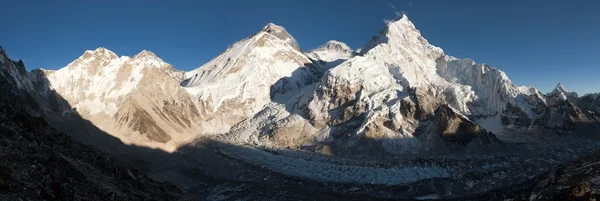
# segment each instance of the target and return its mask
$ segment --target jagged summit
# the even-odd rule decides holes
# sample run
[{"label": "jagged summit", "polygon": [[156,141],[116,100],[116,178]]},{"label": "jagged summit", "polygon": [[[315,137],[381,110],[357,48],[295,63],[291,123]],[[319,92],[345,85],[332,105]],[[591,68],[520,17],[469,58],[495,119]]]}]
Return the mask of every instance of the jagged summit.
[{"label": "jagged summit", "polygon": [[123,65],[124,63],[131,62],[144,67],[161,67],[169,65],[152,52],[148,50],[143,50],[139,53],[131,57],[127,56],[123,56],[119,57],[115,52],[103,47],[99,47],[93,50],[87,50],[78,58],[65,67],[71,68],[90,69],[95,72],[99,69],[106,68],[111,66],[116,67]]},{"label": "jagged summit", "polygon": [[268,23],[264,26],[262,30],[265,31],[276,30],[280,31],[285,30],[282,26],[277,25],[271,22]]},{"label": "jagged summit", "polygon": [[119,59],[119,57],[113,52],[103,47],[99,47],[94,50],[87,50],[79,57],[75,60],[66,66],[69,67],[84,67],[89,66],[91,66],[86,64],[91,62],[94,63],[100,62],[99,63],[98,65],[105,65],[115,60]]}]

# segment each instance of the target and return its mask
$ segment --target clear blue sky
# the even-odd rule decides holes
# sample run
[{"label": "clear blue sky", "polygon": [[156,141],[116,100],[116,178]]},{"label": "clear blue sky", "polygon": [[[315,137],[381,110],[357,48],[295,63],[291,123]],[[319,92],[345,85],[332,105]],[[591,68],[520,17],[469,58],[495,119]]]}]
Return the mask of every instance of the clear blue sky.
[{"label": "clear blue sky", "polygon": [[423,35],[431,43],[444,49],[447,54],[461,58],[469,57],[480,63],[487,63],[505,71],[517,85],[533,85],[544,92],[550,91],[558,82],[562,82],[568,90],[583,92],[600,92],[600,0],[530,0],[487,1],[475,0],[306,0],[220,0],[216,1],[202,0],[188,1],[144,0],[96,1],[0,0],[0,43],[12,58],[24,60],[28,69],[39,68],[56,69],[64,66],[79,56],[86,50],[101,46],[109,49],[120,55],[133,55],[144,49],[151,50],[164,60],[183,70],[190,70],[200,66],[223,51],[229,45],[256,32],[269,21],[284,26],[297,40],[303,49],[310,50],[329,40],[334,39],[345,42],[353,48],[360,48],[384,26],[384,19],[393,19],[396,12],[406,11]]}]

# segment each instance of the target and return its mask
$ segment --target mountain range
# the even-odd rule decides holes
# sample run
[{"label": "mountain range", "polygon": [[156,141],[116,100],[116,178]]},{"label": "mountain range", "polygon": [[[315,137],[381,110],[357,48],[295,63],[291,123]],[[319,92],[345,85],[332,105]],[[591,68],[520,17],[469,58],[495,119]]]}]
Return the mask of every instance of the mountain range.
[{"label": "mountain range", "polygon": [[[356,50],[341,42],[332,40],[313,50],[305,51],[283,27],[270,23],[254,34],[235,43],[209,62],[189,72],[179,71],[150,51],[144,50],[132,57],[121,56],[103,47],[87,51],[66,66],[57,70],[37,69],[27,73],[23,63],[10,60],[2,48],[1,60],[6,79],[14,83],[13,91],[19,99],[30,102],[22,105],[29,115],[42,118],[52,127],[71,136],[76,140],[116,155],[125,154],[113,141],[102,140],[108,135],[126,145],[162,150],[167,153],[185,154],[192,147],[207,143],[218,152],[246,164],[263,167],[279,174],[316,181],[376,185],[403,185],[435,180],[458,190],[451,192],[439,192],[440,187],[406,194],[416,198],[426,191],[438,198],[472,195],[524,181],[523,172],[526,165],[514,166],[522,159],[541,168],[525,171],[528,176],[535,176],[559,163],[589,152],[598,147],[594,140],[600,137],[600,94],[579,95],[568,91],[560,83],[552,92],[542,93],[534,87],[517,86],[499,69],[467,59],[461,59],[446,55],[441,48],[429,44],[405,14],[390,22],[360,49]],[[496,171],[505,173],[492,185],[486,186],[487,173]],[[149,170],[151,176],[181,185],[186,182],[165,178]],[[468,163],[484,163],[490,167],[473,171]],[[152,159],[129,153],[127,158],[144,161]],[[371,191],[368,196],[399,199],[404,197],[374,195]],[[473,154],[466,160],[453,157]],[[511,149],[526,151],[512,155]],[[571,149],[568,153],[558,150],[564,147]],[[508,162],[503,157],[518,158]],[[577,148],[571,146],[586,141]],[[484,178],[474,184],[474,178]],[[397,161],[409,160],[405,165]],[[474,175],[464,175],[471,170]],[[392,189],[380,190],[390,193]]]}]

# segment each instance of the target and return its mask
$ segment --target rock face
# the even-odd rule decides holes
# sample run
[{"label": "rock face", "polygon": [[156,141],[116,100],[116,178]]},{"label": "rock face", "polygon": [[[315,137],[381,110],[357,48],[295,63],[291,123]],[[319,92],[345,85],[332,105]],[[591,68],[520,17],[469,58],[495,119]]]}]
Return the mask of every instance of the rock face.
[{"label": "rock face", "polygon": [[463,147],[471,143],[489,144],[488,145],[500,143],[492,133],[486,131],[463,116],[457,113],[451,108],[446,105],[442,105],[435,111],[435,117],[430,128],[430,139],[441,141],[440,145],[445,145]]},{"label": "rock face", "polygon": [[157,182],[117,161],[112,157],[93,148],[73,141],[70,137],[50,127],[40,115],[43,107],[38,106],[35,97],[30,94],[31,84],[28,80],[22,62],[14,62],[10,60],[2,48],[0,48],[0,62],[4,68],[0,70],[0,135],[0,200],[150,200],[177,200],[181,198],[181,192],[174,186],[170,184]]}]

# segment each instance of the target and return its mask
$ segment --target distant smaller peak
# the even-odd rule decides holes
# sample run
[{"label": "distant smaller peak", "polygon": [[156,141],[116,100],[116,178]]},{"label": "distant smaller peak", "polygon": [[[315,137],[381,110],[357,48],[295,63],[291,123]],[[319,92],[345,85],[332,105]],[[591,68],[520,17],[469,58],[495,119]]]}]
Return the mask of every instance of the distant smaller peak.
[{"label": "distant smaller peak", "polygon": [[570,92],[565,88],[563,84],[559,82],[553,91],[547,94],[549,96],[553,96],[558,95],[562,97],[560,98],[565,100],[568,98],[578,98],[578,94],[575,92]]},{"label": "distant smaller peak", "polygon": [[562,83],[559,82],[551,93],[552,94],[562,93],[566,93],[568,92]]},{"label": "distant smaller peak", "polygon": [[563,84],[559,82],[556,87],[555,89],[559,90],[560,91],[567,92],[567,91],[563,85],[561,85]]},{"label": "distant smaller peak", "polygon": [[331,50],[348,52],[352,52],[352,49],[346,44],[342,42],[334,40],[331,40],[318,47],[317,50]]},{"label": "distant smaller peak", "polygon": [[551,93],[553,94],[562,93],[568,93],[568,89],[567,91],[563,84],[562,83],[561,85],[560,81]]}]

